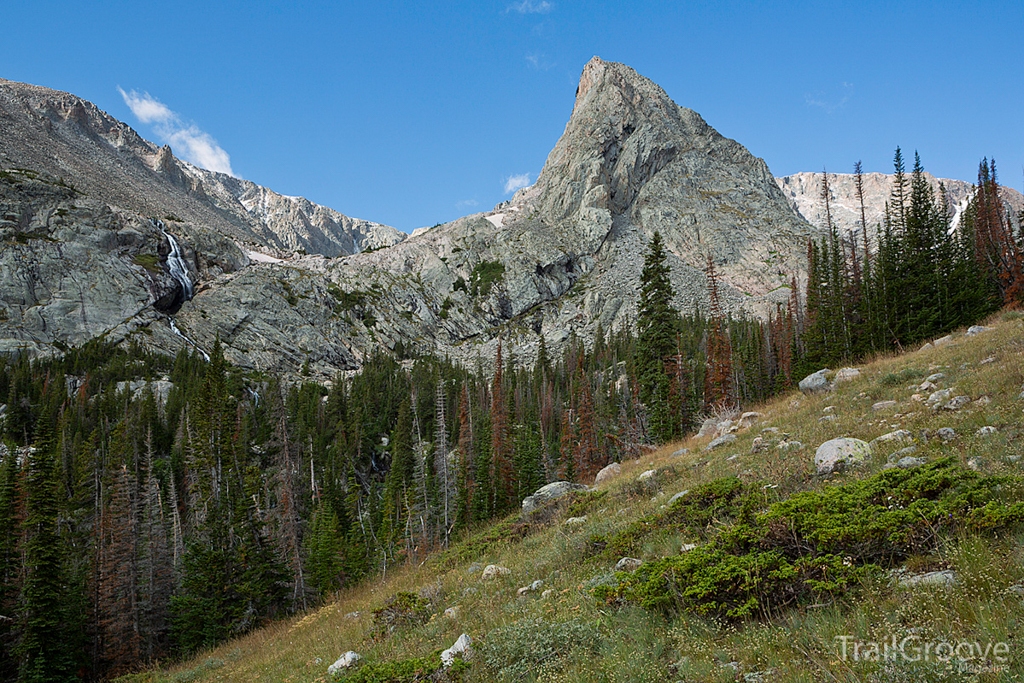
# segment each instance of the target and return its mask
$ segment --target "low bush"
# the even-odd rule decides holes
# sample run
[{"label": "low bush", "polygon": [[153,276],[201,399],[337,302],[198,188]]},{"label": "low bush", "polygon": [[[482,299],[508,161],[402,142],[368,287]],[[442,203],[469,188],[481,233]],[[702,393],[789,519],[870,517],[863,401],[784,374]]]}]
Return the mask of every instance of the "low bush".
[{"label": "low bush", "polygon": [[[809,600],[819,601],[844,593],[872,574],[896,566],[908,557],[930,553],[945,539],[961,531],[990,532],[1024,522],[1021,479],[1006,477],[985,477],[960,466],[952,457],[909,470],[891,469],[866,479],[811,492],[798,493],[758,513],[752,513],[750,495],[732,496],[733,522],[700,547],[683,554],[643,564],[634,574],[620,574],[618,586],[595,588],[595,594],[611,602],[628,602],[671,613],[688,611],[732,619],[771,615],[790,605]],[[663,517],[678,516],[703,521],[709,516],[696,499],[675,507]],[[711,483],[726,494],[740,489],[721,480]],[[713,496],[703,501],[728,513],[728,506]]]},{"label": "low bush", "polygon": [[595,626],[576,620],[560,622],[551,622],[536,618],[527,618],[493,630],[477,648],[476,654],[480,662],[492,676],[489,680],[512,681],[533,680],[542,673],[551,673],[558,670],[569,656],[575,654],[599,652],[601,644],[601,634]]},{"label": "low bush", "polygon": [[415,626],[426,622],[431,614],[431,605],[429,601],[413,593],[407,592],[399,592],[387,600],[383,607],[373,611],[374,635],[379,638],[389,635],[398,629]]},{"label": "low bush", "polygon": [[342,672],[334,676],[333,681],[348,683],[454,683],[463,680],[463,675],[470,666],[458,658],[448,669],[444,669],[440,657],[440,649],[428,655],[421,657],[389,662],[376,662],[364,664],[349,672]]}]

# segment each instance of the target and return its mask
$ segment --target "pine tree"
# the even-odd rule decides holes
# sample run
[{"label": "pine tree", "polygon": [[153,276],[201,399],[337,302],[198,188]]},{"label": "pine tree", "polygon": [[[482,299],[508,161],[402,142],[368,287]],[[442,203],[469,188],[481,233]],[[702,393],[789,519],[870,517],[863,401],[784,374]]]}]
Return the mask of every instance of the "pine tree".
[{"label": "pine tree", "polygon": [[25,502],[26,508],[24,552],[25,575],[19,612],[21,637],[17,647],[20,663],[18,680],[22,683],[49,683],[75,680],[73,669],[75,653],[68,652],[64,624],[65,595],[58,521],[57,473],[55,464],[52,428],[46,420],[39,420],[35,442],[35,451],[28,454]]},{"label": "pine tree", "polygon": [[717,275],[715,271],[713,260],[709,254],[707,260],[706,273],[710,303],[710,318],[706,346],[706,365],[708,369],[705,378],[705,404],[719,408],[734,407],[736,400],[733,377],[732,349],[728,326],[722,307],[719,295]]},{"label": "pine tree", "polygon": [[670,304],[674,295],[670,280],[666,254],[660,233],[655,232],[650,243],[641,275],[641,289],[638,303],[636,372],[640,387],[640,397],[647,409],[652,434],[656,440],[664,442],[676,436],[671,418],[670,393],[671,386],[670,379],[665,370],[665,363],[675,353],[675,341],[678,315]]},{"label": "pine tree", "polygon": [[506,511],[514,502],[514,494],[515,484],[512,464],[513,459],[510,428],[505,400],[504,371],[502,365],[502,345],[499,339],[495,361],[495,367],[491,390],[491,470],[494,489],[494,511]]}]

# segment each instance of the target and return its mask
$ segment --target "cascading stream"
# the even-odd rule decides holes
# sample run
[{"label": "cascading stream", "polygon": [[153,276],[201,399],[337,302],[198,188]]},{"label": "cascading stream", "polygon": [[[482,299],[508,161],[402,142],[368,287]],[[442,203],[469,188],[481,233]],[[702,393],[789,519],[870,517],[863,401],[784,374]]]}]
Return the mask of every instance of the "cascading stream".
[{"label": "cascading stream", "polygon": [[203,357],[205,361],[210,362],[210,356],[192,340],[182,332],[177,326],[173,317],[169,317],[170,330],[177,336],[184,340],[188,344],[197,350]]},{"label": "cascading stream", "polygon": [[[191,280],[187,266],[180,247],[174,236],[167,232],[163,223],[157,219],[152,222],[168,241],[170,251],[166,257],[166,261],[170,275],[181,285],[184,300],[190,300],[194,293],[194,286]],[[170,330],[199,352],[207,362],[211,361],[209,355],[178,328],[173,317],[169,317]]]},{"label": "cascading stream", "polygon": [[175,238],[165,230],[164,224],[159,220],[155,220],[154,223],[168,241],[170,247],[170,251],[166,258],[167,263],[170,275],[181,285],[185,300],[190,300],[194,293],[194,287],[189,275],[189,271],[185,262],[179,245]]}]

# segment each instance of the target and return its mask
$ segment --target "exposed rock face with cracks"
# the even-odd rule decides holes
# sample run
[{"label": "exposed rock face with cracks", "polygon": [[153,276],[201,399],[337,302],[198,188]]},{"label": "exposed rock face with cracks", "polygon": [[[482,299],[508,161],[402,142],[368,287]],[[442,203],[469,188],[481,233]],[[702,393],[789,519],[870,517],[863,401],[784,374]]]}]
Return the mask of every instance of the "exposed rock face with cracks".
[{"label": "exposed rock face with cracks", "polygon": [[[199,348],[209,348],[219,335],[229,360],[245,368],[293,373],[308,359],[315,377],[357,368],[371,351],[382,347],[442,353],[467,363],[493,358],[498,332],[504,335],[506,354],[521,362],[533,361],[542,334],[554,352],[573,334],[589,340],[599,325],[609,331],[634,324],[644,251],[655,230],[664,236],[678,308],[706,307],[705,261],[710,254],[722,278],[721,295],[729,310],[760,311],[789,297],[788,281],[802,269],[806,240],[815,230],[790,207],[764,162],[711,128],[696,112],[677,106],[663,90],[628,67],[594,58],[584,67],[572,115],[537,182],[491,212],[468,216],[369,253],[370,229],[346,241],[340,220],[314,232],[316,208],[302,207],[251,183],[190,167],[74,96],[2,82],[3,114],[20,122],[7,132],[21,142],[6,146],[4,165],[41,166],[78,187],[93,200],[136,212],[138,220],[171,212],[182,221],[168,224],[195,265],[196,294],[176,312],[176,324]],[[136,336],[147,345],[173,353],[185,342],[173,334],[156,307],[132,314],[150,318],[151,333]],[[28,149],[41,140],[70,159],[57,167]],[[251,252],[298,248],[310,254],[280,262]],[[89,183],[90,165],[110,165],[114,182]],[[65,334],[58,321],[36,340],[35,352]],[[45,125],[23,121],[26,112],[49,112],[50,138]],[[347,255],[342,243],[355,245],[361,252]],[[227,262],[233,267],[205,268],[201,264]],[[87,282],[102,275],[82,273]],[[115,327],[113,317],[98,326]],[[49,110],[38,101],[51,98]]]}]

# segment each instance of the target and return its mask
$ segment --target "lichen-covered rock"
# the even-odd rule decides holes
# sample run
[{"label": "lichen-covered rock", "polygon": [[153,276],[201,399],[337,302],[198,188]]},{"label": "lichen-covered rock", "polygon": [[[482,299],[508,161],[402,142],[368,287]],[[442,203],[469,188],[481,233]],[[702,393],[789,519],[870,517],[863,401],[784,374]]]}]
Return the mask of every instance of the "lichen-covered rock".
[{"label": "lichen-covered rock", "polygon": [[595,486],[618,476],[621,472],[621,464],[614,462],[601,469],[596,475],[594,483]]},{"label": "lichen-covered rock", "polygon": [[853,380],[859,377],[861,373],[859,369],[850,367],[845,367],[838,370],[833,378],[834,383],[840,383]]},{"label": "lichen-covered rock", "polygon": [[632,572],[639,568],[643,563],[643,561],[639,559],[630,557],[623,557],[615,564],[615,571]]},{"label": "lichen-covered rock", "polygon": [[511,570],[499,565],[491,564],[484,568],[481,578],[487,580],[511,574]]},{"label": "lichen-covered rock", "polygon": [[735,434],[725,434],[714,439],[705,446],[705,451],[713,450],[721,446],[735,442],[737,438]]},{"label": "lichen-covered rock", "polygon": [[868,443],[858,439],[846,437],[840,437],[822,443],[818,448],[815,455],[815,465],[819,475],[829,474],[841,468],[862,463],[865,459],[871,455],[871,448]]},{"label": "lichen-covered rock", "polygon": [[587,490],[587,486],[566,481],[559,481],[550,483],[540,488],[533,494],[522,501],[522,512],[529,513],[537,509],[574,491],[583,491]]},{"label": "lichen-covered rock", "polygon": [[805,394],[825,393],[831,390],[832,386],[827,377],[828,369],[822,369],[807,376],[801,380],[798,385],[800,391]]}]

